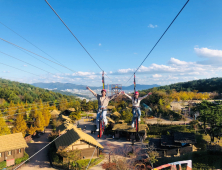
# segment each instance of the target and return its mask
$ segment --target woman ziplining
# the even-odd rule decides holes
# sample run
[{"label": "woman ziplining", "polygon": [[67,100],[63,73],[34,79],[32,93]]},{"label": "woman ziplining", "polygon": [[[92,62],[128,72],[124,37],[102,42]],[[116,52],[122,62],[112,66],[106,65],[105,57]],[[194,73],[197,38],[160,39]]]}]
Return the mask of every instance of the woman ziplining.
[{"label": "woman ziplining", "polygon": [[123,91],[122,93],[132,100],[132,106],[133,104],[132,111],[133,115],[132,124],[133,129],[134,127],[135,121],[138,120],[137,124],[136,125],[137,130],[138,130],[138,126],[137,125],[139,124],[140,120],[141,112],[140,108],[140,104],[141,100],[142,100],[148,96],[152,94],[151,92],[146,95],[142,97],[139,97],[139,93],[140,92],[136,91],[136,77],[134,72],[134,97],[132,97],[127,94]]},{"label": "woman ziplining", "polygon": [[[97,94],[92,90],[88,87],[86,87],[87,89],[93,93],[93,95],[97,98],[98,102],[98,109],[96,121],[97,128],[96,131],[99,131],[99,124],[100,116],[102,117],[100,118],[104,121],[105,125],[106,126],[108,122],[107,121],[106,117],[107,111],[107,107],[109,103],[109,101],[120,95],[120,93],[117,94],[112,96],[106,96],[106,90],[104,89],[101,90],[101,95],[99,94]],[[100,114],[101,111],[101,115]]]},{"label": "woman ziplining", "polygon": [[140,123],[140,118],[141,114],[140,105],[141,100],[142,100],[148,96],[152,94],[151,92],[146,95],[142,97],[139,97],[139,93],[137,90],[134,94],[134,97],[129,96],[129,95],[124,92],[122,93],[125,95],[130,99],[132,100],[132,106],[133,104],[132,111],[133,115],[132,124],[133,129],[134,127],[134,125],[137,117],[138,115],[138,120]]}]

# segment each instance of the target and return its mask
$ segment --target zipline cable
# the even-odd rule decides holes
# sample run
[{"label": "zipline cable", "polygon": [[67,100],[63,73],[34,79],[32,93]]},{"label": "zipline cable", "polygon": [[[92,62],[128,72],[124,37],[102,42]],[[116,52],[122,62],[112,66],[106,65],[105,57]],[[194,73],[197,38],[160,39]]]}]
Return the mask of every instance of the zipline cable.
[{"label": "zipline cable", "polygon": [[[95,60],[91,55],[82,44],[74,34],[65,23],[53,8],[48,2],[47,0],[45,0],[45,1],[52,10],[57,16],[64,25],[69,31],[81,46],[89,56],[100,69],[102,71],[104,71]],[[106,76],[111,80],[107,75]]]},{"label": "zipline cable", "polygon": [[39,75],[37,75],[35,74],[24,70],[11,66],[8,65],[0,62],[0,64],[13,68],[27,73],[32,74],[36,76],[38,76],[42,78],[44,78]]},{"label": "zipline cable", "polygon": [[25,38],[10,28],[1,22],[0,23],[1,24],[11,31],[13,32],[23,39],[29,43],[33,46],[40,50],[42,52],[47,55],[51,58],[55,60],[57,62],[61,64],[60,62],[51,56],[41,49],[35,45]]},{"label": "zipline cable", "polygon": [[5,55],[15,59],[19,61],[23,62],[36,68],[46,72],[53,75],[53,73],[47,71],[38,67],[31,64],[25,61],[24,61],[12,56],[1,51],[0,52],[1,53]]},{"label": "zipline cable", "polygon": [[77,72],[75,71],[74,71],[71,69],[58,63],[51,60],[47,58],[33,52],[24,48],[10,42],[4,39],[0,38],[0,40],[1,40],[12,45],[20,48],[31,53],[40,57],[53,63],[65,68],[73,72]]},{"label": "zipline cable", "polygon": [[39,61],[52,68],[55,70],[60,72],[61,73],[65,73],[55,68],[41,60],[34,56],[24,50],[19,48],[20,47],[14,46],[12,47],[14,47],[26,54],[34,58]]},{"label": "zipline cable", "polygon": [[165,34],[174,22],[179,15],[183,10],[188,3],[190,1],[188,0],[187,1],[176,16],[164,32],[155,44],[148,54],[136,70],[130,78],[126,83],[125,82],[126,85],[133,76],[139,69],[145,61],[149,56],[154,49]]}]

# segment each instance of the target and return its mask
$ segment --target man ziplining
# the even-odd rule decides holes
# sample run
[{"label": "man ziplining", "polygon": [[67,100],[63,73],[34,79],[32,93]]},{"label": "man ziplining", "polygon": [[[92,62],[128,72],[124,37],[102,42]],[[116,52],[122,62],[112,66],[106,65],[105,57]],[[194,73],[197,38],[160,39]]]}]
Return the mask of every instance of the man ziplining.
[{"label": "man ziplining", "polygon": [[[96,131],[99,131],[99,125],[100,115],[102,117],[100,118],[104,121],[105,125],[106,126],[108,122],[107,121],[106,117],[107,111],[107,107],[109,103],[109,101],[120,95],[120,93],[116,94],[112,96],[106,96],[106,90],[104,89],[101,90],[101,95],[99,94],[97,94],[92,90],[88,87],[85,88],[89,90],[89,91],[93,93],[93,95],[97,98],[98,102],[98,109],[96,121],[97,128]],[[102,111],[101,115],[100,114],[100,110],[102,110]]]}]

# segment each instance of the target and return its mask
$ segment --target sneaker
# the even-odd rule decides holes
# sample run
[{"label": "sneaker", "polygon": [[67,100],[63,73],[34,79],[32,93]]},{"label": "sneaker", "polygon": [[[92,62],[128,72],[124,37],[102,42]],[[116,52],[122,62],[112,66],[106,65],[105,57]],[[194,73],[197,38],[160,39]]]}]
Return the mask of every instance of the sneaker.
[{"label": "sneaker", "polygon": [[138,121],[140,122],[141,121],[139,117]]},{"label": "sneaker", "polygon": [[134,127],[134,123],[130,126],[132,126],[133,129]]},{"label": "sneaker", "polygon": [[99,131],[99,129],[96,129],[96,131]]}]

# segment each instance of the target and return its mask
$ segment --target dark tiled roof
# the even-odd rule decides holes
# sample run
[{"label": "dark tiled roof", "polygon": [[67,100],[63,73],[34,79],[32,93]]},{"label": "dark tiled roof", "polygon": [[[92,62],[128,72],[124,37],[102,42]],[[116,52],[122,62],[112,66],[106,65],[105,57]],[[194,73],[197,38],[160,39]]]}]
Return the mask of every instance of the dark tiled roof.
[{"label": "dark tiled roof", "polygon": [[154,146],[156,149],[161,147],[161,139],[157,138],[150,138],[149,141],[149,145],[154,145]]},{"label": "dark tiled roof", "polygon": [[174,137],[172,136],[166,135],[162,135],[161,138],[161,145],[164,146],[171,146],[175,145],[174,141]]},{"label": "dark tiled roof", "polygon": [[187,133],[179,132],[175,132],[174,135],[174,142],[183,143],[192,143],[190,144],[195,143],[196,143],[195,134],[193,133]]}]

